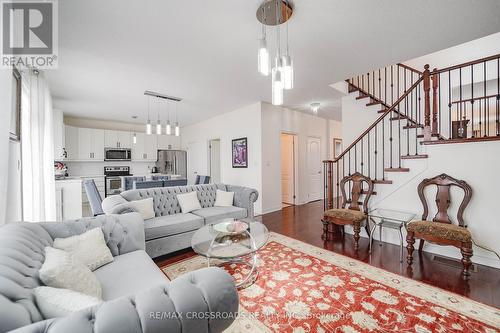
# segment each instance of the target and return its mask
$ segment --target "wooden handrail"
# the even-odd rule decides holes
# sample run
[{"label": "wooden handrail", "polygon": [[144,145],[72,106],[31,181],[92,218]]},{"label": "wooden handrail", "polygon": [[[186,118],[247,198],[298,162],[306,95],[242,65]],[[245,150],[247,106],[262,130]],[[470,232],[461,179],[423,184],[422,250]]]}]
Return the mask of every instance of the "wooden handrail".
[{"label": "wooden handrail", "polygon": [[398,63],[397,65],[409,70],[420,75],[423,75],[423,72],[420,71],[409,66],[402,63]]},{"label": "wooden handrail", "polygon": [[451,104],[456,104],[469,102],[477,100],[481,100],[486,99],[495,98],[499,95],[497,94],[493,94],[495,95],[479,96],[477,97],[460,100],[452,101]]},{"label": "wooden handrail", "polygon": [[348,151],[352,148],[369,132],[381,121],[385,118],[387,114],[393,112],[397,105],[399,105],[423,80],[425,76],[421,76],[403,95],[399,97],[397,101],[391,106],[370,126],[352,143],[336,158],[333,160],[324,160],[323,163],[334,163],[341,159]]},{"label": "wooden handrail", "polygon": [[460,64],[440,69],[434,69],[431,73],[431,75],[437,74],[465,67],[485,62],[493,60],[500,58],[500,54],[496,54],[491,56]]}]

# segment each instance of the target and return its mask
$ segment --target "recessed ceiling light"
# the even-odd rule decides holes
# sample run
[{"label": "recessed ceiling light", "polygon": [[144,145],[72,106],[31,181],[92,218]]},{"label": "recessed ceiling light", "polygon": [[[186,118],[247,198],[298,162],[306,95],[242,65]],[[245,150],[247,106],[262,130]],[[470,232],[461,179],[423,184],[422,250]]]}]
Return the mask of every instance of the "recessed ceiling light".
[{"label": "recessed ceiling light", "polygon": [[133,119],[137,119],[139,117],[137,115],[133,115],[132,117]]}]

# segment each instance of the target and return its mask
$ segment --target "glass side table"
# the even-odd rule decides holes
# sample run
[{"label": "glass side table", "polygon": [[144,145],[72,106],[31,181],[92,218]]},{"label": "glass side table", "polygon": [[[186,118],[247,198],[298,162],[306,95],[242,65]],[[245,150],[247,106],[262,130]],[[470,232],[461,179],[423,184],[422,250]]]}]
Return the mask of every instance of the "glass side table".
[{"label": "glass side table", "polygon": [[404,227],[406,230],[406,226],[416,215],[415,213],[381,208],[376,208],[368,213],[369,218],[373,222],[373,226],[371,229],[369,242],[370,244],[370,249],[369,251],[371,254],[372,248],[373,235],[377,226],[379,227],[379,231],[380,247],[382,244],[382,228],[384,227],[398,230],[400,238],[400,242],[401,252],[400,262],[403,262],[403,253],[404,249],[402,229]]}]

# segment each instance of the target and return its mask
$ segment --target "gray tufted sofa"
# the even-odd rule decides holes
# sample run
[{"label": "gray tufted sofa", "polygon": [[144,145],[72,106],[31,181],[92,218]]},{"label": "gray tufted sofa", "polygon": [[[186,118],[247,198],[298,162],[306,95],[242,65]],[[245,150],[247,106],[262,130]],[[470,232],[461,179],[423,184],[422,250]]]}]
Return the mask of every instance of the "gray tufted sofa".
[{"label": "gray tufted sofa", "polygon": [[[143,221],[140,215],[135,213],[121,215],[87,218],[76,221],[45,223],[11,223],[0,227],[0,333],[12,330],[17,333],[77,333],[188,332],[221,332],[231,324],[238,308],[238,295],[232,278],[223,270],[216,268],[206,268],[186,274],[170,282],[145,252]],[[37,307],[32,290],[41,284],[37,273],[44,260],[44,247],[52,245],[54,239],[79,234],[98,226],[103,230],[107,244],[114,257],[114,261],[94,271],[102,286],[104,302],[100,305],[78,312],[66,317],[51,319],[43,318]],[[195,319],[193,314],[205,314],[205,318]],[[206,316],[207,313],[220,315]]]},{"label": "gray tufted sofa", "polygon": [[[126,191],[119,194],[128,201],[139,200],[152,197],[155,214],[155,218],[144,221],[146,244],[146,251],[152,258],[190,247],[192,235],[201,227],[206,224],[213,223],[225,218],[237,218],[241,219],[254,217],[254,203],[258,197],[258,191],[245,187],[221,184],[204,184],[198,185],[140,189]],[[182,214],[176,195],[196,190],[202,209],[186,214]],[[217,189],[235,193],[233,207],[214,207]],[[108,197],[103,202],[103,208],[106,207],[105,212],[112,209],[107,201],[113,201],[113,197]]]}]

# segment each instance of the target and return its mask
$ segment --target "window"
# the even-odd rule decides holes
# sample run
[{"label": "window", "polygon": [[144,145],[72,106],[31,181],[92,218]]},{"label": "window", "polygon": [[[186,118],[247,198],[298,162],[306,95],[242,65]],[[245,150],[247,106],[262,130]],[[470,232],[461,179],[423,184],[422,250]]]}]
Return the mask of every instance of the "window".
[{"label": "window", "polygon": [[19,72],[16,68],[13,68],[12,85],[12,95],[11,114],[10,129],[9,131],[11,140],[20,141],[20,133],[21,99],[21,76]]}]

